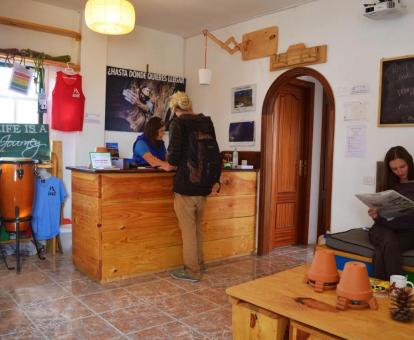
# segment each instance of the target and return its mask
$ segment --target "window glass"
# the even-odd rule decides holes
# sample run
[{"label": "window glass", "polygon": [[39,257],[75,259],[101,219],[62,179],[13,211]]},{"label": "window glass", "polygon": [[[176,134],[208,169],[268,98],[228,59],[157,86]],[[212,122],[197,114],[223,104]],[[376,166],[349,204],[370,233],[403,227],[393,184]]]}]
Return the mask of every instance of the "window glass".
[{"label": "window glass", "polygon": [[0,106],[1,110],[0,115],[0,123],[14,123],[14,100],[6,98],[1,98],[0,96]]},{"label": "window glass", "polygon": [[30,85],[27,96],[11,90],[9,88],[13,67],[0,66],[0,106],[1,110],[0,115],[0,123],[19,123],[36,124],[38,123],[37,102],[37,96],[36,89],[33,79]]}]

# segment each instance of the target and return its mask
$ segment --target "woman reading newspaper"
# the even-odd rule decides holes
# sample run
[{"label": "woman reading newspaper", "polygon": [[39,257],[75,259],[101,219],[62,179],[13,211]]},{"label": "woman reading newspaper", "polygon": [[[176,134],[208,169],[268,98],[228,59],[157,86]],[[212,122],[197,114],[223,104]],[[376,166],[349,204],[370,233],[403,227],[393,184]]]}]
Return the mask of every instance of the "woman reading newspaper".
[{"label": "woman reading newspaper", "polygon": [[[389,280],[390,275],[399,274],[403,274],[401,253],[410,249],[414,249],[414,212],[388,220],[384,218],[378,213],[376,209],[370,208],[367,213],[375,222],[369,232],[369,239],[375,248],[373,261],[374,269],[374,277],[385,280]],[[414,180],[414,169],[413,158],[407,150],[401,146],[395,146],[388,150],[384,159],[385,171],[384,169],[385,190],[391,189],[396,191],[414,201],[414,182],[409,182]]]}]

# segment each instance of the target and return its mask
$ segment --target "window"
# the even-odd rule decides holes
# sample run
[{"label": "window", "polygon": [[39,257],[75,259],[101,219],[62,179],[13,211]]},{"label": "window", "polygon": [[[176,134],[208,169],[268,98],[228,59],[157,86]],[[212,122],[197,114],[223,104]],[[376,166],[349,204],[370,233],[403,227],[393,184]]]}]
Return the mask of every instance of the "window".
[{"label": "window", "polygon": [[12,74],[12,67],[0,66],[0,123],[9,123],[32,124],[38,124],[39,119],[38,110],[38,98],[35,86],[33,79],[32,81],[27,96],[14,91],[9,90],[9,86]]}]

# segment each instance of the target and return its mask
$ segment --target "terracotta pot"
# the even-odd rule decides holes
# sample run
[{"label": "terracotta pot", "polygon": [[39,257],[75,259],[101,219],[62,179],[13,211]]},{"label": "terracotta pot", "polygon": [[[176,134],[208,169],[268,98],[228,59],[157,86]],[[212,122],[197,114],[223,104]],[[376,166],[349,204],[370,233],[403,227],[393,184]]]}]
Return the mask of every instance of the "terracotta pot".
[{"label": "terracotta pot", "polygon": [[339,280],[339,275],[336,266],[335,257],[333,251],[326,249],[317,249],[314,256],[312,263],[305,279],[306,283],[307,283],[314,287],[315,291],[320,292],[331,289],[335,289],[337,284]]},{"label": "terracotta pot", "polygon": [[336,291],[337,296],[345,298],[352,301],[364,301],[368,302],[373,296],[373,292],[370,283],[366,266],[360,262],[351,261],[346,263],[339,282]]}]

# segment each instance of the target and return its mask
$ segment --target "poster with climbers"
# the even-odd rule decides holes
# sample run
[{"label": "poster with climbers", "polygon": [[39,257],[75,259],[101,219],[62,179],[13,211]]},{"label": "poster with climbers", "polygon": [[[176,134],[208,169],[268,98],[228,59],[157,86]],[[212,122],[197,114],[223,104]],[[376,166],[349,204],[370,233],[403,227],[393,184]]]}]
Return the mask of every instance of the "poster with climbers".
[{"label": "poster with climbers", "polygon": [[171,95],[178,91],[185,91],[186,82],[185,78],[181,77],[147,72],[107,66],[106,85],[105,126],[105,130],[135,132],[142,132],[147,121],[153,116],[158,116],[164,121],[168,130],[169,123],[173,117],[168,107],[168,100]]}]

